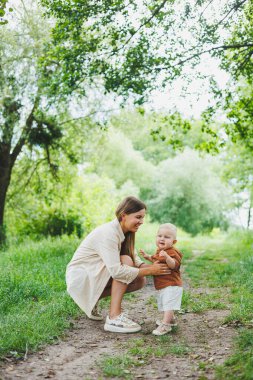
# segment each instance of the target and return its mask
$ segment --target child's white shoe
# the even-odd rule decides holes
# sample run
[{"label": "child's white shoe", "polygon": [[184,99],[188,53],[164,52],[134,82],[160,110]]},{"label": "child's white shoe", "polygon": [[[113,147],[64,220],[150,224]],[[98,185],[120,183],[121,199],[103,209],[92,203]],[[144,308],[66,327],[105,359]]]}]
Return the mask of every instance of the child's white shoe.
[{"label": "child's white shoe", "polygon": [[[171,321],[170,326],[174,327],[178,326],[175,318]],[[160,320],[156,320],[156,324],[157,326],[161,325],[162,321]]]},{"label": "child's white shoe", "polygon": [[170,324],[165,324],[161,322],[161,323],[156,329],[152,331],[152,335],[153,334],[157,336],[165,335],[166,334],[171,331],[172,331],[172,328]]}]

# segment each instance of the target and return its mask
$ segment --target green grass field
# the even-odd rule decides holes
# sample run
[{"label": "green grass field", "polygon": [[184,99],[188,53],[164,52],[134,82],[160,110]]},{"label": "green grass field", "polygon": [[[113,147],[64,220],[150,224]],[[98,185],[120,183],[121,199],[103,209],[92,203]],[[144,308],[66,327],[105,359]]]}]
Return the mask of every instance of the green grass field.
[{"label": "green grass field", "polygon": [[64,237],[60,239],[45,239],[38,242],[28,242],[17,246],[10,247],[7,252],[1,252],[0,261],[0,356],[11,353],[16,356],[22,355],[28,349],[30,351],[37,348],[40,344],[52,342],[70,325],[69,318],[80,314],[79,310],[66,293],[65,278],[65,272],[66,266],[73,254],[73,252],[78,243],[76,239]]},{"label": "green grass field", "polygon": [[[66,293],[65,276],[65,269],[79,242],[77,238],[65,237],[54,239],[46,239],[36,242],[29,241],[16,246],[12,246],[6,251],[1,251],[0,264],[0,356],[11,355],[18,357],[23,356],[27,349],[31,352],[44,344],[55,341],[71,324],[70,319],[83,314]],[[253,366],[253,334],[252,327],[253,283],[252,279],[253,267],[253,234],[248,232],[232,232],[226,235],[217,232],[208,237],[204,236],[192,238],[180,231],[179,236],[178,247],[184,252],[184,261],[187,265],[186,271],[192,285],[196,287],[203,285],[216,288],[225,288],[230,290],[228,301],[231,305],[231,313],[227,318],[227,322],[239,321],[240,325],[238,338],[235,343],[235,349],[223,367],[217,368],[217,379],[232,379],[252,380]],[[222,304],[215,295],[201,297],[193,301],[191,294],[186,292],[183,307],[194,305],[196,313],[212,308],[222,308]],[[136,238],[136,249],[142,248],[151,253],[155,250],[154,238],[158,225],[145,224]],[[193,256],[192,250],[198,250],[202,253],[192,260]],[[141,348],[144,359],[150,354]],[[110,357],[103,365],[110,368]],[[135,354],[130,347],[131,354]],[[122,367],[127,368],[127,363]]]}]

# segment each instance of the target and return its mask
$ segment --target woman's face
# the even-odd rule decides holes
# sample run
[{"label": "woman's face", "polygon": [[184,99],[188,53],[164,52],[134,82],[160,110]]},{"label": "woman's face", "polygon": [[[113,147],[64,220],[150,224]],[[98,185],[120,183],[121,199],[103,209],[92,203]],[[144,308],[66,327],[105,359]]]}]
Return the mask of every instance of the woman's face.
[{"label": "woman's face", "polygon": [[139,227],[143,224],[144,219],[146,211],[147,210],[143,209],[135,213],[127,214],[123,213],[121,218],[121,222],[120,222],[122,229],[124,233],[129,232],[137,232]]}]

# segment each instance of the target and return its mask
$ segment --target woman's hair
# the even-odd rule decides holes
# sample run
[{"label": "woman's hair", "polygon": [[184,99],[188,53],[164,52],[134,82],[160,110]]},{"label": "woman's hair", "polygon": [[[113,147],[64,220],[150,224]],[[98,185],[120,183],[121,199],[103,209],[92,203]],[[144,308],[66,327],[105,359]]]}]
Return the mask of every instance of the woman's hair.
[{"label": "woman's hair", "polygon": [[[132,196],[130,196],[123,199],[123,200],[118,206],[115,213],[118,220],[121,221],[122,215],[124,213],[128,215],[129,214],[135,213],[139,211],[145,209],[146,211],[147,207],[143,202],[136,198]],[[134,263],[134,254],[135,236],[135,232],[127,232],[125,235],[125,239],[123,243],[122,242],[121,250],[120,254],[124,254],[130,256]]]}]

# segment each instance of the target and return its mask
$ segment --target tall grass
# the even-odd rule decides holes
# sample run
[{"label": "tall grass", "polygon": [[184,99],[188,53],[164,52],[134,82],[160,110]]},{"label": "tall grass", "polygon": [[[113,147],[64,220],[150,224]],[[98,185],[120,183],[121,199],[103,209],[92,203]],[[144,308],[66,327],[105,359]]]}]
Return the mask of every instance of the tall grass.
[{"label": "tall grass", "polygon": [[53,239],[45,239],[38,242],[28,241],[20,245],[11,247],[6,251],[1,251],[0,257],[0,356],[11,352],[15,355],[19,355],[28,349],[31,350],[37,348],[39,344],[49,342],[55,340],[59,334],[70,325],[69,316],[73,317],[78,315],[79,311],[66,292],[65,277],[65,272],[66,266],[71,257],[78,243],[77,239],[68,237]]}]

